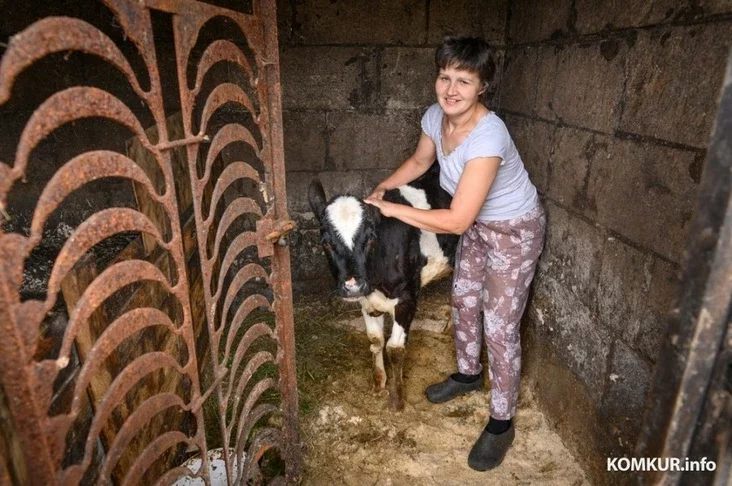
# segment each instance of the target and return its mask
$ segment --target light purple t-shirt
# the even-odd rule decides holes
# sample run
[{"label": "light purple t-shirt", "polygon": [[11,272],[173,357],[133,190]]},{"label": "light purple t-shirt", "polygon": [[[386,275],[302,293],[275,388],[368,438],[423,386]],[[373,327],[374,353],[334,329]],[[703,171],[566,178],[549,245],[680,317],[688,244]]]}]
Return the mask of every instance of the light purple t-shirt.
[{"label": "light purple t-shirt", "polygon": [[477,219],[483,221],[502,221],[520,216],[534,209],[538,202],[537,190],[532,183],[510,135],[503,121],[492,112],[480,119],[466,139],[447,156],[442,153],[442,121],[444,113],[440,105],[436,103],[428,108],[421,121],[422,130],[435,142],[438,161],[440,165],[440,186],[453,196],[466,163],[474,158],[498,157],[502,159],[497,174]]}]

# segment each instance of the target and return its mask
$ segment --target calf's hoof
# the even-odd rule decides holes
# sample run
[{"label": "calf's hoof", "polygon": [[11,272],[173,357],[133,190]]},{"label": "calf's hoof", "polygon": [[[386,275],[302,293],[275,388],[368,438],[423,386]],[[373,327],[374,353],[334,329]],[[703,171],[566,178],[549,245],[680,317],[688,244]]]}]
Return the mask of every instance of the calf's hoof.
[{"label": "calf's hoof", "polygon": [[404,400],[400,393],[397,393],[390,390],[389,396],[388,400],[389,408],[395,411],[402,411],[404,408]]}]

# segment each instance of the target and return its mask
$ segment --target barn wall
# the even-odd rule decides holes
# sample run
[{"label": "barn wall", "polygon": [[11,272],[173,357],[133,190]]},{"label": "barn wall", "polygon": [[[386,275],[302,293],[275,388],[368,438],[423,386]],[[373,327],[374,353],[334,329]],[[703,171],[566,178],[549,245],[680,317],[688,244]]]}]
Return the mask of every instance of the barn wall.
[{"label": "barn wall", "polygon": [[[644,404],[668,316],[674,304],[680,262],[690,224],[732,36],[732,4],[724,2],[657,2],[554,0],[546,3],[525,0],[510,2],[505,67],[501,83],[500,109],[549,211],[548,238],[540,264],[524,329],[528,377],[548,418],[597,479],[604,475],[605,457],[632,455],[644,413]],[[605,480],[618,481],[624,478],[615,472]]]}]

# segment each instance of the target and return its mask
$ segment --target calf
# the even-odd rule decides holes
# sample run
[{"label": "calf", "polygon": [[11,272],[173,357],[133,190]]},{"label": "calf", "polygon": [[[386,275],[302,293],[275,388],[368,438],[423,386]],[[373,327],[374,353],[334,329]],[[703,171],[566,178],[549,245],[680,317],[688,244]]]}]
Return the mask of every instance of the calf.
[{"label": "calf", "polygon": [[[322,244],[336,282],[339,296],[348,301],[360,302],[368,337],[372,343],[374,391],[379,392],[384,389],[387,381],[383,358],[384,338],[384,313],[389,313],[393,319],[391,334],[386,346],[391,372],[389,391],[389,406],[399,411],[404,407],[402,373],[407,337],[415,312],[420,287],[450,273],[453,267],[458,235],[438,235],[413,227],[394,218],[383,218],[376,208],[355,197],[347,195],[336,196],[327,201],[322,185],[315,179],[309,189],[309,202],[321,225]],[[439,167],[436,162],[426,174],[408,185],[385,192],[384,200],[424,209],[449,208],[451,196],[439,186]]]}]

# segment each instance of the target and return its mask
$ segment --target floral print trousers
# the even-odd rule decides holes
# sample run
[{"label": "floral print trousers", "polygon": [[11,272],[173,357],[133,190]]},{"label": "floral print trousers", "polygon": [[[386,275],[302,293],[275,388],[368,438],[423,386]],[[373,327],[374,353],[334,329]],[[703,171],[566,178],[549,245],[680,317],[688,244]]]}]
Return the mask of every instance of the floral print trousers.
[{"label": "floral print trousers", "polygon": [[[515,415],[518,398],[521,364],[520,321],[526,306],[530,285],[534,276],[536,265],[543,246],[547,216],[540,202],[536,208],[521,216],[505,221],[477,221],[462,235],[456,259],[457,263],[453,283],[452,301],[457,363],[459,372],[472,375],[480,373],[481,337],[485,339],[488,352],[489,376],[491,387],[491,417],[506,421]],[[481,310],[483,314],[482,324],[480,318]]]}]

